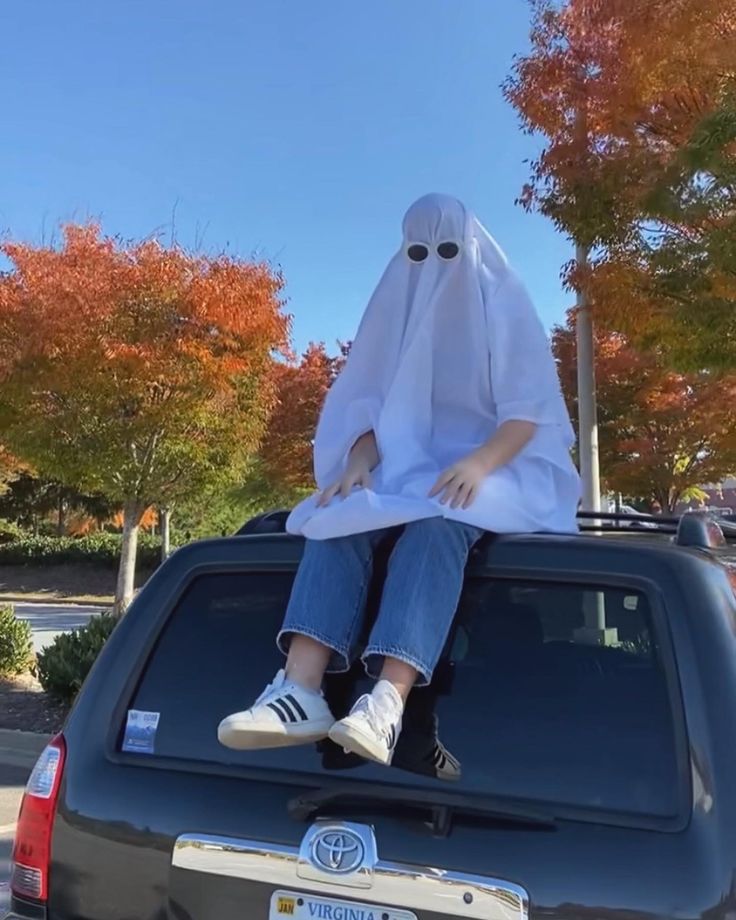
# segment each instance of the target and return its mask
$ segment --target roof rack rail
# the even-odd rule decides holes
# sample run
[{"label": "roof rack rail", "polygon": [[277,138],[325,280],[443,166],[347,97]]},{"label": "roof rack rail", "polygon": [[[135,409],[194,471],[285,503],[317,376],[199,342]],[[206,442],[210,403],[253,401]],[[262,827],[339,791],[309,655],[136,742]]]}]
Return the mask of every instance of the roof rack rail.
[{"label": "roof rack rail", "polygon": [[657,533],[661,534],[676,535],[680,517],[667,517],[659,515],[640,513],[635,514],[619,512],[592,512],[582,511],[577,514],[580,531],[598,533],[622,533],[622,531],[648,534]]},{"label": "roof rack rail", "polygon": [[[715,549],[736,541],[736,524],[719,520],[708,511],[690,511],[678,516],[664,516],[648,514],[629,514],[605,512],[579,512],[577,516],[581,523],[580,530],[585,532],[604,533],[620,533],[624,530],[641,534],[662,534],[674,536],[674,543],[682,546],[699,547],[705,549]],[[237,535],[256,535],[285,533],[289,510],[279,509],[260,514],[250,519],[237,531]]]},{"label": "roof rack rail", "polygon": [[725,546],[732,541],[736,542],[736,525],[729,522],[718,520],[712,513],[705,511],[689,511],[677,516],[666,516],[647,514],[631,514],[604,512],[579,512],[577,516],[582,523],[580,529],[587,532],[618,533],[623,529],[647,533],[669,534],[675,537],[674,541],[677,545],[714,549]]}]

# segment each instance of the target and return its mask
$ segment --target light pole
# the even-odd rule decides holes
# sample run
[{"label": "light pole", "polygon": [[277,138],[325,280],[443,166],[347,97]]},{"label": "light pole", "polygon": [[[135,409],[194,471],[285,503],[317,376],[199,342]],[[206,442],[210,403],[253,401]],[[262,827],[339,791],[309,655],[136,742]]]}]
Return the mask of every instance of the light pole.
[{"label": "light pole", "polygon": [[[589,302],[583,289],[579,286],[576,302],[577,380],[578,386],[579,459],[582,482],[582,510],[595,513],[601,511],[600,479],[593,319]],[[606,627],[605,595],[603,591],[594,591],[585,593],[584,602],[585,627],[577,631],[579,641],[597,645],[615,644],[618,640],[617,630]],[[583,276],[588,264],[589,250],[584,244],[576,243],[576,260],[579,276]]]},{"label": "light pole", "polygon": [[[590,305],[584,292],[580,287],[577,292],[576,307],[577,377],[578,391],[579,455],[583,494],[582,499],[582,510],[590,512],[601,511],[599,455],[593,323]],[[588,263],[588,248],[578,242],[576,246],[576,260],[578,272],[583,275]]]}]

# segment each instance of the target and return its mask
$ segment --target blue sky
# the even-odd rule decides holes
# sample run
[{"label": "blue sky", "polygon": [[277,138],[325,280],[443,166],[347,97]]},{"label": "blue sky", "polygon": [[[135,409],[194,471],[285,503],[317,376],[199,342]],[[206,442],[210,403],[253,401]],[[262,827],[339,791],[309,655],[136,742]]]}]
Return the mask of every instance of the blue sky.
[{"label": "blue sky", "polygon": [[98,218],[108,233],[140,238],[160,229],[168,240],[174,209],[177,239],[185,245],[265,256],[280,264],[285,275],[296,344],[301,348],[310,340],[349,339],[376,281],[399,241],[401,216],[413,199],[431,190],[451,193],[466,201],[498,239],[524,277],[547,324],[560,319],[570,298],[560,288],[559,271],[571,248],[542,217],[527,215],[513,203],[529,170],[523,161],[534,154],[537,142],[522,134],[499,89],[515,52],[526,49],[529,11],[525,0],[246,0],[128,0],[122,3],[81,0],[4,3],[0,18],[3,40],[0,73],[4,90],[0,155],[0,228],[17,238],[38,241],[62,220]]}]

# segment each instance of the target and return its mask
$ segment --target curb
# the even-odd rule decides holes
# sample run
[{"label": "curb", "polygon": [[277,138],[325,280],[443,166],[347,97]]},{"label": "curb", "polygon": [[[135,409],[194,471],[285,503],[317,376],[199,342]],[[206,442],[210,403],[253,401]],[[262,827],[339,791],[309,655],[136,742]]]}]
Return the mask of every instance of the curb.
[{"label": "curb", "polygon": [[0,729],[0,764],[7,766],[15,766],[23,768],[32,769],[41,753],[49,742],[51,736],[39,733]]},{"label": "curb", "polygon": [[39,595],[31,594],[26,595],[0,594],[0,604],[4,603],[15,604],[34,604],[49,606],[68,606],[89,607],[101,609],[111,609],[113,604],[110,600],[98,601],[73,597],[62,598],[49,596],[47,597]]}]

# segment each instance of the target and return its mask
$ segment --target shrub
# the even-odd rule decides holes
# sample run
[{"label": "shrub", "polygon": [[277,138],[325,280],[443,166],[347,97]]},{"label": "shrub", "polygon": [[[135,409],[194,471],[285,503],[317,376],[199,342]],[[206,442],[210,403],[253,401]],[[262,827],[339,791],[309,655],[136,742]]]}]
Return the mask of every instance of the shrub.
[{"label": "shrub", "polygon": [[24,532],[16,523],[0,517],[0,544],[4,544],[13,541],[21,540],[24,536]]},{"label": "shrub", "polygon": [[[80,563],[91,563],[103,567],[115,568],[120,557],[121,539],[120,534],[97,533],[78,538],[68,537],[28,537],[8,543],[0,545],[0,565],[41,565]],[[138,552],[138,564],[141,568],[150,569],[156,568],[160,561],[160,540],[144,533],[139,537]]]},{"label": "shrub", "polygon": [[69,704],[73,702],[102,648],[118,622],[118,618],[112,615],[103,614],[92,617],[86,625],[71,632],[60,634],[50,646],[39,654],[37,666],[39,680],[44,690],[62,703]]},{"label": "shrub", "polygon": [[18,619],[15,615],[13,605],[0,605],[0,676],[6,677],[18,675],[29,669],[33,661],[32,635],[30,625],[25,621]]}]

